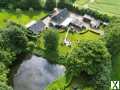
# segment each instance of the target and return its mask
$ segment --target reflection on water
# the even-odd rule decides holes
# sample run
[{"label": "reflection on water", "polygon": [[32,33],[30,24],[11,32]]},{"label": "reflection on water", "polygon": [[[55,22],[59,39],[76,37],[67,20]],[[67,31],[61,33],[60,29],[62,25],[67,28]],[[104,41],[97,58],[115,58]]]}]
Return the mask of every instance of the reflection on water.
[{"label": "reflection on water", "polygon": [[56,79],[61,75],[63,75],[65,70],[64,66],[52,64],[50,64],[47,60],[40,57],[34,56],[34,54],[30,60],[28,60],[24,61],[21,65],[17,72],[17,73],[14,77],[14,90],[44,90],[47,85]]}]

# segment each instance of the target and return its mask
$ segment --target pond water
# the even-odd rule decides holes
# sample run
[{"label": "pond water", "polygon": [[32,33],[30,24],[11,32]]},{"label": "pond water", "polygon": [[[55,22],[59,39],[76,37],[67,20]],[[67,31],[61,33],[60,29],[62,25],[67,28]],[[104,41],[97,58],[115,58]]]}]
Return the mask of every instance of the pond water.
[{"label": "pond water", "polygon": [[64,75],[65,69],[65,67],[61,65],[50,64],[46,59],[33,55],[29,60],[22,61],[24,62],[22,63],[14,77],[14,90],[44,90],[46,86],[58,78],[59,76]]}]

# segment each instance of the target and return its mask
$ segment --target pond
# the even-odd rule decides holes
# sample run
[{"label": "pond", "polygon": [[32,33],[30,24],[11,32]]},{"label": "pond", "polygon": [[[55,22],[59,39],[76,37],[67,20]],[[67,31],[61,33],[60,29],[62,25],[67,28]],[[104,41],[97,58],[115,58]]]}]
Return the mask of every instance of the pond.
[{"label": "pond", "polygon": [[14,90],[44,90],[48,84],[52,83],[55,80],[62,75],[64,75],[65,69],[65,67],[61,65],[53,64],[50,63],[45,59],[41,57],[36,57],[38,56],[33,55],[30,59],[23,61],[14,77]]}]

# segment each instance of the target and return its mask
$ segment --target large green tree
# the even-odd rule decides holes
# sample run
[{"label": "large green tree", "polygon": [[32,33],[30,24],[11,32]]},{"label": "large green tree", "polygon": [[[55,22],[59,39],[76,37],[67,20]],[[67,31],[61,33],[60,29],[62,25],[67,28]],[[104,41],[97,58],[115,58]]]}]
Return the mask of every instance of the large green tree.
[{"label": "large green tree", "polygon": [[54,9],[56,5],[56,1],[54,0],[46,0],[46,4],[45,7],[46,9],[51,11],[52,10]]},{"label": "large green tree", "polygon": [[4,43],[4,48],[5,46],[9,48],[14,52],[17,54],[19,54],[25,52],[26,52],[27,45],[28,41],[28,39],[25,32],[24,31],[25,29],[21,27],[19,27],[15,25],[12,25],[10,26],[5,30],[2,32],[2,36],[4,40],[3,40],[5,44]]},{"label": "large green tree", "polygon": [[45,50],[45,54],[48,59],[53,62],[56,62],[56,60],[58,56],[58,49],[59,39],[58,32],[53,30],[47,30],[49,31],[45,32],[44,37],[44,44]]},{"label": "large green tree", "polygon": [[109,26],[105,28],[105,36],[106,44],[109,50],[112,55],[116,55],[116,54],[120,53],[120,18],[116,18],[114,17],[111,21],[111,22]]},{"label": "large green tree", "polygon": [[79,77],[83,79],[83,80],[87,82],[86,83],[90,82],[88,83],[94,86],[93,87],[97,90],[108,90],[110,81],[111,79],[110,80],[111,70],[111,57],[104,43],[100,41],[86,41],[84,42],[80,42],[80,43],[77,48],[73,49],[73,50],[69,56],[68,56],[66,64],[66,70],[67,68],[66,74],[69,80],[70,77],[71,78],[73,79],[70,79],[71,81],[74,80],[74,79]]}]

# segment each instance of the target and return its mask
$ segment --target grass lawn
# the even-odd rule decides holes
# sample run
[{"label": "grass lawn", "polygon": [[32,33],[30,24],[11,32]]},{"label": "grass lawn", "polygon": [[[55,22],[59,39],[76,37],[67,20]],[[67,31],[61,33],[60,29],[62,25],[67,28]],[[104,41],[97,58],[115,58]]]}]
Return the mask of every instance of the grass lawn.
[{"label": "grass lawn", "polygon": [[84,5],[90,1],[88,0],[76,0],[76,2],[74,4],[75,6],[80,8]]},{"label": "grass lawn", "polygon": [[[45,90],[63,90],[65,89],[63,88],[67,85],[65,76],[61,76],[61,77],[54,81],[53,83],[49,84]],[[77,89],[80,90],[95,90],[93,88],[89,86],[90,87],[87,86],[85,87],[83,88],[85,89]],[[65,90],[73,90],[72,87],[72,85],[67,88]],[[81,85],[77,86],[80,88]],[[73,86],[74,86],[74,85],[73,84]]]},{"label": "grass lawn", "polygon": [[95,9],[95,10],[99,10],[100,12],[105,13],[112,15],[120,16],[120,0],[95,0],[95,2],[89,5],[89,7]]},{"label": "grass lawn", "polygon": [[[85,3],[84,3],[83,7],[86,3],[88,7],[95,10],[99,11],[99,12],[111,15],[120,16],[120,7],[119,9],[120,5],[120,0],[89,0],[89,1]],[[83,2],[84,1],[85,2],[86,0],[77,0],[77,4],[79,5],[76,5],[80,8],[82,7],[78,4],[81,3],[81,1]],[[90,2],[93,1],[92,3]]]},{"label": "grass lawn", "polygon": [[[92,40],[99,40],[100,38],[100,36],[92,32],[89,31],[83,34],[73,33],[75,34],[69,33],[67,39],[69,39],[72,43],[71,47],[68,47],[63,44],[64,43],[64,39],[66,35],[66,32],[59,33],[59,38],[60,36],[59,43],[59,48],[58,46],[59,54],[62,55],[67,55],[65,54],[70,53],[73,48],[77,45],[78,41],[81,42],[79,41]],[[38,40],[38,45],[36,45],[40,48],[44,49],[43,40],[43,35],[45,34],[41,33],[41,36]]]},{"label": "grass lawn", "polygon": [[113,58],[113,73],[112,71],[113,75],[112,79],[115,80],[120,80],[120,53]]},{"label": "grass lawn", "polygon": [[[57,79],[57,80],[50,84],[48,86],[46,89],[47,90],[64,90],[64,88],[66,84],[66,80],[64,76],[61,77]],[[73,90],[71,89],[70,88],[70,87],[65,90]]]},{"label": "grass lawn", "polygon": [[0,11],[0,28],[4,28],[6,25],[6,21],[9,20],[13,21],[19,24],[24,25],[28,23],[32,20],[39,20],[45,16],[47,15],[47,13],[43,11],[38,11],[40,12],[36,11],[38,12],[34,11],[34,14],[33,12],[23,11],[21,13],[17,14],[16,12],[10,11]]}]

